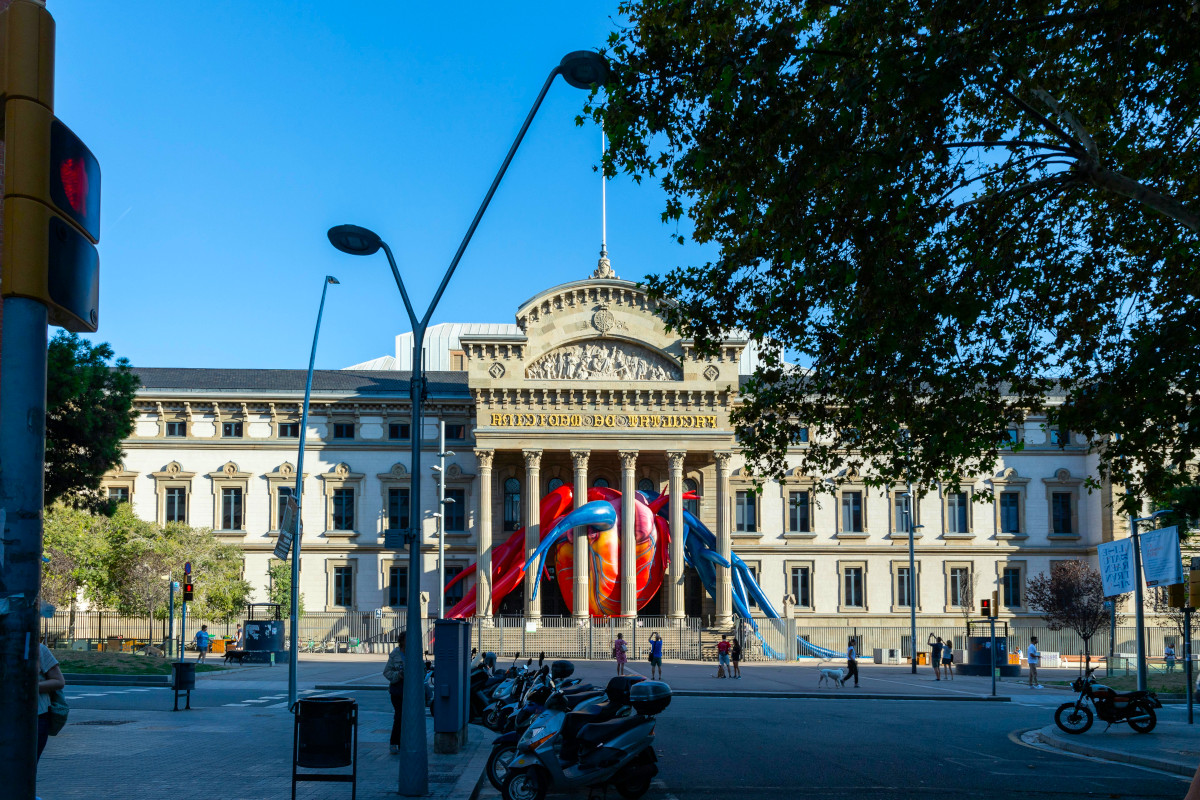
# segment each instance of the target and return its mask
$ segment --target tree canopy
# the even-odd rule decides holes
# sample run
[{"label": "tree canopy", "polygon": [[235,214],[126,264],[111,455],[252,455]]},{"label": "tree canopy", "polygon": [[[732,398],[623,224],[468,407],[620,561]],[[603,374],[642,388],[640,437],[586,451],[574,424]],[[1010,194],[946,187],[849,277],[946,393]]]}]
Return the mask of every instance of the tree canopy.
[{"label": "tree canopy", "polygon": [[[1029,607],[1042,615],[1051,630],[1071,629],[1084,641],[1085,653],[1090,659],[1090,640],[1095,634],[1109,626],[1112,620],[1112,612],[1106,608],[1101,574],[1084,561],[1071,560],[1052,564],[1050,575],[1041,572],[1028,581],[1026,594]],[[1112,600],[1119,605],[1123,598],[1117,597]],[[1118,623],[1122,617],[1117,614]]]},{"label": "tree canopy", "polygon": [[811,430],[802,466],[825,473],[860,465],[881,483],[909,479],[926,486],[990,472],[1009,445],[1005,430],[1033,415],[1083,435],[1100,455],[1101,469],[1135,497],[1158,496],[1187,479],[1178,468],[1200,446],[1200,260],[1196,259],[1200,217],[1200,70],[1195,69],[1200,13],[1193,3],[1134,0],[1070,3],[1059,0],[931,0],[846,4],[776,0],[636,0],[621,4],[622,21],[606,49],[614,69],[603,94],[594,93],[585,111],[604,123],[611,145],[603,168],[659,180],[668,197],[662,220],[716,252],[714,258],[646,278],[668,324],[711,355],[733,329],[765,343],[763,364],[749,380],[734,418],[753,471],[777,476],[799,427]]},{"label": "tree canopy", "polygon": [[92,344],[73,333],[60,330],[48,344],[45,460],[45,503],[48,507],[61,498],[78,505],[98,509],[107,507],[107,500],[98,493],[103,473],[121,463],[121,443],[132,433],[135,416],[132,405],[139,382],[126,358],[117,359],[114,366],[109,364],[114,354],[108,343]]}]

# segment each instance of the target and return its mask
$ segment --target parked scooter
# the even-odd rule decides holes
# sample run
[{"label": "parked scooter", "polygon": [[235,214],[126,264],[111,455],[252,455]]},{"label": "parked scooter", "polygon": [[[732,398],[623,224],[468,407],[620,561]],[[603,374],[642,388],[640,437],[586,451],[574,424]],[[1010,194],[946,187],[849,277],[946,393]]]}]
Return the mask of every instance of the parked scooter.
[{"label": "parked scooter", "polygon": [[1110,726],[1114,723],[1127,722],[1134,731],[1141,733],[1150,733],[1156,726],[1155,708],[1161,708],[1162,704],[1154,693],[1141,690],[1130,692],[1119,692],[1096,682],[1092,674],[1098,667],[1093,667],[1072,683],[1072,689],[1080,693],[1076,701],[1063,704],[1055,711],[1055,723],[1063,731],[1072,734],[1083,734],[1093,725],[1093,706],[1096,715]]},{"label": "parked scooter", "polygon": [[[671,688],[665,683],[621,676],[611,680],[607,689],[608,703],[602,703],[592,712],[570,712],[557,719],[548,711],[533,722],[518,744],[518,754],[510,763],[501,789],[505,800],[542,800],[549,789],[566,790],[612,785],[622,797],[633,799],[645,794],[657,772],[657,758],[653,748],[655,716],[670,704]],[[610,717],[603,721],[596,721],[598,717]]]}]

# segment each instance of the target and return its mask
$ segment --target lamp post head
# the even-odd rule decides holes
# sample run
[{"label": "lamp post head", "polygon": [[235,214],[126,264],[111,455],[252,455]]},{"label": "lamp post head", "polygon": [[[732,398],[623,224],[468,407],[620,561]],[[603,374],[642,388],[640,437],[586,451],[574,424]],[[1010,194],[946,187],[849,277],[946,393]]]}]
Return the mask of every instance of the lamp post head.
[{"label": "lamp post head", "polygon": [[[373,232],[363,227],[352,225],[339,225],[330,229],[327,235],[332,245],[337,249],[347,254],[364,256],[373,254],[379,250],[383,243],[380,237]],[[336,279],[332,282],[337,283]]]},{"label": "lamp post head", "polygon": [[340,285],[340,281],[335,277],[327,274],[326,279],[326,283],[332,285]]},{"label": "lamp post head", "polygon": [[593,85],[602,85],[607,81],[610,71],[607,61],[603,56],[598,53],[590,51],[575,51],[564,56],[559,65],[558,70],[568,84],[577,89],[588,89]]}]

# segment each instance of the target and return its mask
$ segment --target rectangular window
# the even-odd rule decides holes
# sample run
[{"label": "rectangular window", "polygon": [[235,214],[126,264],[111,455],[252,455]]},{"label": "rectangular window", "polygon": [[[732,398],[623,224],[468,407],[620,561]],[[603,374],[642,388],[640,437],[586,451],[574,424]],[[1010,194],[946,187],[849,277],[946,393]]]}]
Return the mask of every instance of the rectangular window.
[{"label": "rectangular window", "polygon": [[107,499],[116,503],[128,503],[130,496],[128,487],[109,487],[107,490]]},{"label": "rectangular window", "polygon": [[1006,429],[1005,434],[1005,444],[1010,447],[1014,447],[1022,442],[1022,436],[1020,428],[1014,426]]},{"label": "rectangular window", "polygon": [[1052,516],[1053,534],[1074,534],[1072,520],[1072,494],[1064,492],[1054,492],[1052,496]]},{"label": "rectangular window", "polygon": [[963,607],[971,601],[968,595],[970,591],[970,569],[965,567],[952,567],[950,571],[950,600],[949,605],[956,607]]},{"label": "rectangular window", "polygon": [[737,491],[736,496],[736,530],[740,532],[757,532],[756,494],[748,491]]},{"label": "rectangular window", "polygon": [[1017,607],[1021,606],[1021,596],[1022,592],[1021,579],[1021,570],[1018,568],[1004,568],[1002,575],[1002,581],[1003,603],[1006,607]]},{"label": "rectangular window", "polygon": [[809,566],[800,566],[791,568],[791,592],[796,601],[797,606],[807,608],[811,607],[811,570]]},{"label": "rectangular window", "polygon": [[410,427],[409,423],[389,423],[388,428],[388,438],[391,440],[406,440],[410,438]]},{"label": "rectangular window", "polygon": [[388,571],[388,606],[393,607],[403,607],[407,605],[407,567],[398,565],[390,565]]},{"label": "rectangular window", "polygon": [[353,606],[353,568],[349,566],[335,566],[333,572],[333,606],[348,607]]},{"label": "rectangular window", "polygon": [[863,567],[846,567],[843,572],[843,598],[845,607],[864,608],[863,585]]},{"label": "rectangular window", "polygon": [[1068,443],[1068,436],[1067,431],[1059,427],[1050,428],[1049,435],[1050,443],[1052,446],[1063,447]]},{"label": "rectangular window", "polygon": [[355,427],[353,423],[336,422],[333,426],[333,439],[355,439]]},{"label": "rectangular window", "polygon": [[388,529],[393,530],[406,530],[410,527],[409,510],[410,489],[406,487],[389,487],[388,492]]},{"label": "rectangular window", "polygon": [[333,530],[351,531],[355,529],[354,506],[355,492],[354,488],[340,488],[333,491]]},{"label": "rectangular window", "polygon": [[467,426],[464,424],[447,424],[445,427],[445,439],[450,440],[460,441],[467,438]]},{"label": "rectangular window", "polygon": [[233,422],[226,422],[222,423],[222,436],[225,438],[241,438],[243,435],[243,425],[241,421],[235,421]]},{"label": "rectangular window", "polygon": [[276,521],[276,530],[283,530],[284,517],[288,499],[294,496],[294,487],[290,486],[281,486],[277,488],[276,501],[277,508]]},{"label": "rectangular window", "polygon": [[187,494],[185,489],[181,487],[169,488],[165,491],[165,521],[185,523],[186,519]]},{"label": "rectangular window", "polygon": [[807,443],[809,440],[809,429],[806,427],[802,427],[792,431],[790,438],[792,443],[795,444]]},{"label": "rectangular window", "polygon": [[186,422],[182,421],[168,421],[166,424],[166,437],[181,438],[186,436]]},{"label": "rectangular window", "polygon": [[1002,533],[1020,533],[1020,494],[1016,492],[1001,492],[1000,497],[1000,524]]},{"label": "rectangular window", "polygon": [[863,532],[863,515],[862,492],[856,491],[842,493],[841,503],[842,519],[841,531],[846,532]]},{"label": "rectangular window", "polygon": [[788,513],[788,531],[794,533],[811,532],[810,501],[810,495],[808,491],[789,492]]},{"label": "rectangular window", "polygon": [[911,569],[907,566],[896,567],[896,606],[909,608],[912,604],[912,586],[910,581]]},{"label": "rectangular window", "polygon": [[[746,565],[751,577],[755,584],[758,584],[759,567],[756,565]],[[758,606],[752,593],[747,590],[746,595],[747,605],[749,609],[756,609]]]},{"label": "rectangular window", "polygon": [[[465,595],[466,581],[461,581],[445,591],[445,602],[447,610],[452,608],[463,599]],[[462,572],[464,568],[462,564],[447,562],[445,572],[445,577],[447,583]]]},{"label": "rectangular window", "polygon": [[299,438],[299,423],[295,422],[285,422],[278,425],[278,438]]},{"label": "rectangular window", "polygon": [[449,350],[450,371],[464,371],[467,369],[466,362],[466,356],[465,351],[461,350]]},{"label": "rectangular window", "polygon": [[222,488],[222,505],[221,524],[223,530],[241,530],[243,526],[243,494],[241,488],[233,487]]},{"label": "rectangular window", "polygon": [[968,519],[969,495],[965,492],[952,492],[947,495],[947,532],[964,534],[969,532]]},{"label": "rectangular window", "polygon": [[466,532],[466,490],[459,488],[447,488],[444,495],[448,501],[453,500],[452,504],[448,502],[444,508],[445,518],[445,530],[449,532]]},{"label": "rectangular window", "polygon": [[908,533],[911,525],[917,524],[915,518],[910,522],[908,517],[910,498],[901,493],[897,492],[894,497],[893,502],[893,517],[894,521],[893,530],[902,533]]}]

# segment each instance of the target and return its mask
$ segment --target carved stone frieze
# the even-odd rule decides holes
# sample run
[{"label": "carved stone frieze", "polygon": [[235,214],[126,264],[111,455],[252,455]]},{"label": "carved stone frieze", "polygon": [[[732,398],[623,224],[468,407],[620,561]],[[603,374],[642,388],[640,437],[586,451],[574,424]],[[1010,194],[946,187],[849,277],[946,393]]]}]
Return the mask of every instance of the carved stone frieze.
[{"label": "carved stone frieze", "polygon": [[681,371],[675,363],[642,347],[623,342],[592,341],[561,347],[534,361],[526,370],[526,378],[543,380],[654,381],[682,380]]}]

